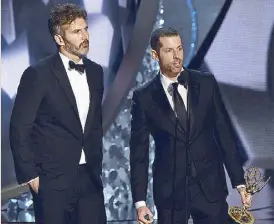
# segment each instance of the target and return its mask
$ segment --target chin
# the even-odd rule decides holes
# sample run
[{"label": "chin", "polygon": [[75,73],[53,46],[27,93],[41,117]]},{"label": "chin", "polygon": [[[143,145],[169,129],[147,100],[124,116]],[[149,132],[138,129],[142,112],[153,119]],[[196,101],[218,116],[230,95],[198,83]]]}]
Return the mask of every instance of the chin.
[{"label": "chin", "polygon": [[175,73],[180,73],[182,71],[182,67],[179,68],[173,69],[172,68],[172,72]]},{"label": "chin", "polygon": [[80,56],[86,56],[88,53],[88,51],[83,51],[85,52],[80,52]]}]

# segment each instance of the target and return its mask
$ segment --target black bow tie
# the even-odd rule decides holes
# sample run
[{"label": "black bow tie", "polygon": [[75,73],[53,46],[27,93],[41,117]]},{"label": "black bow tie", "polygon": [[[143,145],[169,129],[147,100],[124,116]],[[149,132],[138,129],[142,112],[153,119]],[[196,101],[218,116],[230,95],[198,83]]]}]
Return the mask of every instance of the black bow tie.
[{"label": "black bow tie", "polygon": [[83,64],[77,64],[72,61],[69,61],[69,67],[70,69],[74,69],[79,72],[82,73],[84,73],[85,67],[85,65]]}]

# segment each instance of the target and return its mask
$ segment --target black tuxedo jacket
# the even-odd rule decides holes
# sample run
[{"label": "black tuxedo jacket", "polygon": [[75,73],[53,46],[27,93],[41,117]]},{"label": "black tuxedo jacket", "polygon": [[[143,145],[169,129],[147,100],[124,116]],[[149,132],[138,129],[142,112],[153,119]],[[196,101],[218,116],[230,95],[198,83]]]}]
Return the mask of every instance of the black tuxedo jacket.
[{"label": "black tuxedo jacket", "polygon": [[57,189],[63,189],[67,188],[75,176],[80,159],[82,147],[84,150],[89,173],[93,182],[98,188],[102,188],[101,176],[102,160],[102,109],[101,104],[103,92],[103,71],[101,66],[85,58],[82,60],[86,66],[87,83],[88,82],[90,94],[90,104],[84,132],[82,129],[75,99],[68,77],[59,53],[57,53],[46,58],[35,65],[27,68],[23,74],[19,86],[12,113],[10,127],[10,142],[14,160],[16,173],[19,184],[26,182],[38,176],[40,177],[40,188],[47,184]]},{"label": "black tuxedo jacket", "polygon": [[[173,180],[174,151],[176,148],[176,161],[175,190],[176,206],[183,207],[185,194],[186,158],[186,127],[179,125],[176,134],[176,118],[165,93],[160,80],[160,75],[157,75],[154,79],[142,87],[134,91],[132,109],[130,149],[131,183],[133,198],[134,202],[146,200],[146,196],[148,180],[149,148],[149,135],[151,134],[155,142],[155,157],[153,165],[153,190],[155,205],[162,207],[171,208],[173,201],[172,196]],[[193,162],[196,169],[197,179],[207,200],[212,202],[226,197],[228,193],[223,163],[226,167],[233,187],[245,183],[244,178],[244,173],[239,159],[234,132],[220,94],[217,83],[213,75],[206,74],[192,70],[188,70],[189,78],[188,90],[190,119],[189,146],[190,158]]]}]

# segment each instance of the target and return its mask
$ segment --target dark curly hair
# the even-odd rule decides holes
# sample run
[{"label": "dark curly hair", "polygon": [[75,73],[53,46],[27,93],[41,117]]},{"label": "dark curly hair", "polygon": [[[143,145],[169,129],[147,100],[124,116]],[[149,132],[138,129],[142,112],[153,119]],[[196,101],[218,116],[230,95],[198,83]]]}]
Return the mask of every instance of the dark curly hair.
[{"label": "dark curly hair", "polygon": [[161,48],[160,43],[160,37],[167,37],[180,36],[179,32],[173,28],[169,27],[161,27],[163,28],[156,29],[156,30],[152,32],[150,40],[150,44],[152,49],[156,51],[157,50],[158,50],[160,46]]},{"label": "dark curly hair", "polygon": [[48,20],[48,26],[50,34],[53,36],[57,34],[61,34],[60,31],[61,33],[60,27],[63,25],[72,23],[76,18],[82,18],[87,21],[87,12],[83,9],[76,5],[74,4],[66,3],[64,4],[59,4],[54,7],[53,7]]}]

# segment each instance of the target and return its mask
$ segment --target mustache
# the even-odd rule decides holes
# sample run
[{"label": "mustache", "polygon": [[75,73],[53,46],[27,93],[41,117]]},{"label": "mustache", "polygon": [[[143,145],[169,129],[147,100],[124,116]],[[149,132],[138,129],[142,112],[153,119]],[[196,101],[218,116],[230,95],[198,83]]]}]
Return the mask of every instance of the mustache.
[{"label": "mustache", "polygon": [[80,45],[81,48],[83,45],[89,45],[89,40],[87,40],[83,41]]},{"label": "mustache", "polygon": [[183,61],[179,59],[176,60],[175,60],[171,63],[181,63]]}]

